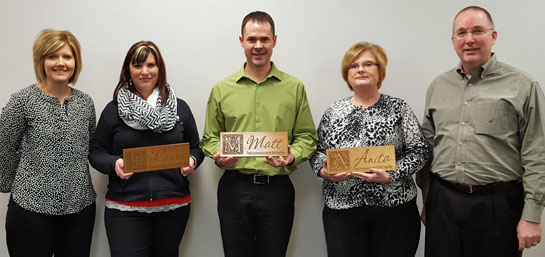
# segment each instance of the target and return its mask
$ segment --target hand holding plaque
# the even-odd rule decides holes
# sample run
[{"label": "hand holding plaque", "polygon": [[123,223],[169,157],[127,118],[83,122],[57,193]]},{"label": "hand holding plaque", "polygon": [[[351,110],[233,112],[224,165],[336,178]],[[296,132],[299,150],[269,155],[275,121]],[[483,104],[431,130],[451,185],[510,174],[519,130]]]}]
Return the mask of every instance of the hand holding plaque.
[{"label": "hand holding plaque", "polygon": [[327,167],[327,159],[324,159],[324,164],[322,168],[319,172],[319,176],[325,179],[335,182],[343,181],[351,178],[352,177],[351,173],[346,172],[342,172],[333,174],[329,174]]},{"label": "hand holding plaque", "polygon": [[222,158],[220,150],[219,151],[211,157],[221,165],[227,167],[232,167],[237,163],[238,159],[237,157],[231,156],[223,157]]},{"label": "hand holding plaque", "polygon": [[266,159],[269,164],[274,167],[280,167],[289,165],[294,162],[295,158],[294,157],[291,153],[291,148],[288,144],[288,154],[285,156],[279,156],[275,158],[274,156],[267,156],[267,158]]},{"label": "hand holding plaque", "polygon": [[125,173],[124,166],[124,161],[121,157],[120,159],[117,159],[114,165],[115,171],[117,176],[125,180],[130,178],[134,173],[130,173],[130,172]]},{"label": "hand holding plaque", "polygon": [[326,150],[326,154],[328,162],[327,172],[330,174],[334,174],[344,172],[369,172],[373,168],[389,171],[396,171],[395,147],[392,144],[387,146],[379,146],[355,148],[331,149]]},{"label": "hand holding plaque", "polygon": [[353,172],[349,173],[352,177],[356,177],[357,178],[362,179],[368,182],[381,183],[390,183],[390,175],[385,170],[381,169],[371,168],[369,172]]}]

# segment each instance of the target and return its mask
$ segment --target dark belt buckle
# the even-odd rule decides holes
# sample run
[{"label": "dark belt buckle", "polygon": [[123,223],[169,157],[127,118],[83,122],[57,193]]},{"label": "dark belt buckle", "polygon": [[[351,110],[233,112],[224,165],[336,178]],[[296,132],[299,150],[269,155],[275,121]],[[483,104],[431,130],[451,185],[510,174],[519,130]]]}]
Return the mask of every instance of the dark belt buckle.
[{"label": "dark belt buckle", "polygon": [[271,181],[269,181],[269,176],[267,175],[258,174],[254,174],[253,177],[253,183],[256,184],[267,184]]}]

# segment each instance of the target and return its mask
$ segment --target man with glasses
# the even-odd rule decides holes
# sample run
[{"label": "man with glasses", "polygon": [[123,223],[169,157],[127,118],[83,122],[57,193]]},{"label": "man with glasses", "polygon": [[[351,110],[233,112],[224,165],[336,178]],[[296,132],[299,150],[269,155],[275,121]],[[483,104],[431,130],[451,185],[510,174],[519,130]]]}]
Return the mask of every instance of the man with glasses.
[{"label": "man with glasses", "polygon": [[[204,134],[201,146],[205,154],[215,160],[217,165],[225,171],[218,185],[218,211],[224,251],[226,257],[280,257],[285,256],[291,232],[294,214],[294,188],[288,176],[295,171],[296,165],[308,159],[316,149],[317,135],[303,84],[297,79],[277,69],[271,58],[277,38],[272,17],[264,12],[257,11],[249,14],[243,19],[240,39],[247,61],[239,71],[219,82],[213,87],[208,101]],[[240,158],[220,156],[220,132],[274,132],[288,132],[288,141],[290,145],[287,156],[273,157],[250,157]]]},{"label": "man with glasses", "polygon": [[460,65],[436,78],[427,90],[423,131],[433,154],[433,159],[429,166],[417,174],[417,181],[423,192],[425,204],[422,216],[426,226],[425,256],[468,256],[520,256],[523,250],[537,245],[541,239],[541,216],[545,199],[545,115],[543,111],[545,100],[538,82],[516,69],[497,60],[491,49],[498,37],[490,13],[481,7],[471,6],[463,9],[454,18],[452,44],[460,60]]}]

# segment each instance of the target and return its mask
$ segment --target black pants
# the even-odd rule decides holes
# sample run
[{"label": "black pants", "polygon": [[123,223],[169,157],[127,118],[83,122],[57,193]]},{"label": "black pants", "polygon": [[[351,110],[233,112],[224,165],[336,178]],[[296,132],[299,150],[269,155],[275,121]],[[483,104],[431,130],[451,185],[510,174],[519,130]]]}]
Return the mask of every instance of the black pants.
[{"label": "black pants", "polygon": [[518,249],[518,244],[516,228],[521,216],[524,200],[524,195],[522,185],[516,189],[483,195],[458,193],[443,185],[436,178],[432,180],[426,206],[426,234],[425,257],[507,257],[522,256]]},{"label": "black pants", "polygon": [[104,216],[106,231],[110,248],[111,257],[179,257],[179,246],[183,236],[189,216],[190,210],[190,206],[185,206],[167,212],[145,213],[133,211],[120,211],[115,209],[105,208],[105,212]]},{"label": "black pants", "polygon": [[292,228],[294,213],[294,188],[288,176],[275,177],[272,183],[259,185],[244,180],[228,174],[235,171],[226,171],[220,180],[218,187],[218,211],[224,251],[226,257],[281,257],[285,256]]},{"label": "black pants", "polygon": [[399,206],[393,207],[378,207],[366,206],[342,210],[335,210],[324,206],[323,213],[323,220],[326,239],[328,256],[331,257],[413,257],[417,250],[420,234],[421,225],[415,198],[409,202]]},{"label": "black pants", "polygon": [[57,215],[41,214],[24,209],[14,202],[10,200],[6,217],[6,235],[8,251],[11,257],[50,257],[54,254],[55,257],[89,257],[94,224],[96,207],[95,203],[85,208],[80,212],[74,214],[64,215]]}]

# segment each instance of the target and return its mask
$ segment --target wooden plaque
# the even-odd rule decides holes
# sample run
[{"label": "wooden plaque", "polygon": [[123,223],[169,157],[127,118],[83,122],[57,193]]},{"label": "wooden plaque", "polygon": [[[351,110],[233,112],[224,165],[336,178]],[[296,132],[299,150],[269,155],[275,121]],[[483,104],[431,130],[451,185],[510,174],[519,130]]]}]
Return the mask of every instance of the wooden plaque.
[{"label": "wooden plaque", "polygon": [[288,156],[288,132],[220,132],[220,152],[222,157],[232,156],[237,157],[283,156]]},{"label": "wooden plaque", "polygon": [[355,148],[331,149],[326,150],[327,166],[327,170],[328,174],[334,174],[344,172],[369,172],[371,168],[382,169],[388,171],[396,171],[395,147],[391,144],[386,146],[379,146]]},{"label": "wooden plaque", "polygon": [[131,148],[123,149],[124,173],[133,173],[167,169],[184,167],[189,165],[189,143],[179,143],[177,144],[161,145],[155,146]]}]

